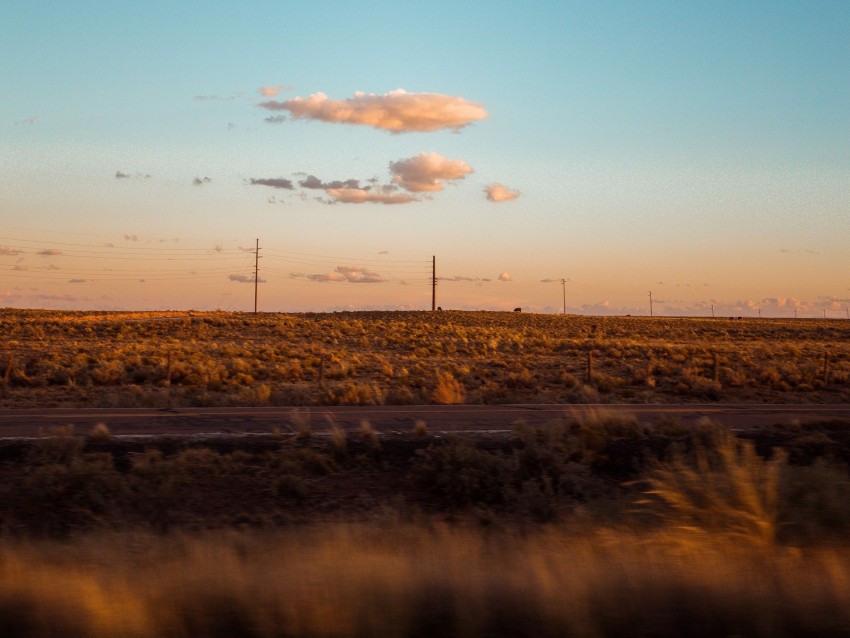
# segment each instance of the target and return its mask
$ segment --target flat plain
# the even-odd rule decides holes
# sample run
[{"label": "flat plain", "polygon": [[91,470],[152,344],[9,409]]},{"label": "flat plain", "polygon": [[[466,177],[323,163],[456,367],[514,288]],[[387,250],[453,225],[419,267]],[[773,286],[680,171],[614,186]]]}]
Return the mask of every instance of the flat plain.
[{"label": "flat plain", "polygon": [[850,619],[844,602],[850,594],[850,422],[833,419],[748,427],[736,435],[708,419],[685,423],[671,415],[648,426],[627,412],[596,408],[491,432],[486,427],[455,434],[423,419],[402,428],[376,428],[367,419],[348,429],[316,417],[330,406],[457,406],[580,404],[846,405],[850,396],[850,321],[549,316],[484,312],[288,314],[180,313],[85,313],[5,310],[0,312],[0,398],[5,409],[156,408],[177,416],[199,407],[284,407],[278,423],[261,435],[187,436],[174,429],[159,438],[115,435],[107,418],[93,426],[51,425],[34,437],[2,440],[0,449],[0,632],[5,636],[584,636],[845,635]]},{"label": "flat plain", "polygon": [[5,407],[77,407],[258,406],[556,403],[850,403],[850,321],[802,319],[595,317],[486,312],[353,312],[324,314],[160,313],[93,313],[8,310],[0,310],[0,379]]}]

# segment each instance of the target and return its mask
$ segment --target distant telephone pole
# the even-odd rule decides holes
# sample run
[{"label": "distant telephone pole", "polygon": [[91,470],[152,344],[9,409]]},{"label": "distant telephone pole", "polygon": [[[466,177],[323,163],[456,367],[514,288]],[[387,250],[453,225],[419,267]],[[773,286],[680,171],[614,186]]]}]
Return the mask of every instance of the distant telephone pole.
[{"label": "distant telephone pole", "polygon": [[562,283],[563,299],[563,314],[566,314],[566,309],[565,288],[565,282],[566,282],[565,278],[561,278],[560,281]]},{"label": "distant telephone pole", "polygon": [[436,311],[436,287],[437,283],[436,270],[436,260],[435,256],[432,256],[432,276],[431,280],[432,286],[432,311]]},{"label": "distant telephone pole", "polygon": [[259,240],[257,237],[256,241],[255,254],[255,264],[254,281],[255,285],[254,294],[254,314],[257,314],[258,302],[258,270],[259,248]]},{"label": "distant telephone pole", "polygon": [[652,292],[650,289],[649,294],[649,301],[650,313],[650,317],[653,317],[653,307],[652,296]]}]

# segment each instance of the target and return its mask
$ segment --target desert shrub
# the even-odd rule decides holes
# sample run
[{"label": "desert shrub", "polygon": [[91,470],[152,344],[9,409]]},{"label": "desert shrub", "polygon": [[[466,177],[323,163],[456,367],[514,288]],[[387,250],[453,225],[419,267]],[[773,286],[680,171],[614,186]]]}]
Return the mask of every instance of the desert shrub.
[{"label": "desert shrub", "polygon": [[460,404],[464,403],[466,396],[465,390],[461,383],[449,372],[443,372],[438,374],[436,383],[432,397],[435,402],[442,405],[456,404]]},{"label": "desert shrub", "polygon": [[79,453],[61,460],[47,461],[47,457],[42,457],[42,461],[27,468],[11,497],[11,503],[7,503],[11,518],[27,525],[30,531],[53,536],[66,534],[91,527],[108,525],[114,519],[124,495],[125,484],[115,469],[111,455],[106,453]]},{"label": "desert shrub", "polygon": [[414,479],[447,507],[455,508],[479,504],[493,506],[506,504],[513,496],[515,472],[511,458],[500,452],[485,451],[464,440],[453,439],[445,443],[433,444],[423,450],[418,450],[412,468]]},{"label": "desert shrub", "polygon": [[850,525],[850,476],[845,465],[821,458],[810,465],[804,466],[789,465],[783,469],[779,520],[783,523],[779,531],[781,537],[812,543],[822,542],[826,538],[836,539],[845,537]]}]

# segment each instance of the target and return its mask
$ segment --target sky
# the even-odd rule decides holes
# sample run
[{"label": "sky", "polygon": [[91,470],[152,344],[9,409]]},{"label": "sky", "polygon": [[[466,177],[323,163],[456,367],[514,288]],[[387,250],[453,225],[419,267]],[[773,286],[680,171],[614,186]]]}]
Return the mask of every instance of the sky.
[{"label": "sky", "polygon": [[0,307],[139,310],[253,310],[255,263],[259,310],[292,312],[376,309],[431,309],[432,258],[436,260],[438,306],[452,309],[647,315],[671,315],[800,316],[850,318],[850,37],[850,1],[669,1],[265,2],[28,2],[4,0],[0,11]]}]

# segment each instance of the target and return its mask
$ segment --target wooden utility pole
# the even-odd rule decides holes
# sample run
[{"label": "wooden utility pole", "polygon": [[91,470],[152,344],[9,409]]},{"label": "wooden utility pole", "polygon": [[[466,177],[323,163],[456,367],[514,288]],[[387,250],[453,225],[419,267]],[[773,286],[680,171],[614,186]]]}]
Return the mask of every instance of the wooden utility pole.
[{"label": "wooden utility pole", "polygon": [[436,272],[436,260],[435,256],[432,256],[432,311],[436,311],[436,287],[437,283]]},{"label": "wooden utility pole", "polygon": [[563,314],[566,314],[566,310],[565,289],[565,281],[567,281],[563,278],[561,278],[560,281],[562,283],[563,299]]},{"label": "wooden utility pole", "polygon": [[257,237],[256,241],[255,254],[255,261],[254,284],[255,282],[254,291],[254,314],[257,314],[258,304],[258,269],[259,247],[259,241]]},{"label": "wooden utility pole", "polygon": [[653,311],[652,296],[652,292],[650,289],[649,294],[650,316],[651,317],[653,317]]}]

